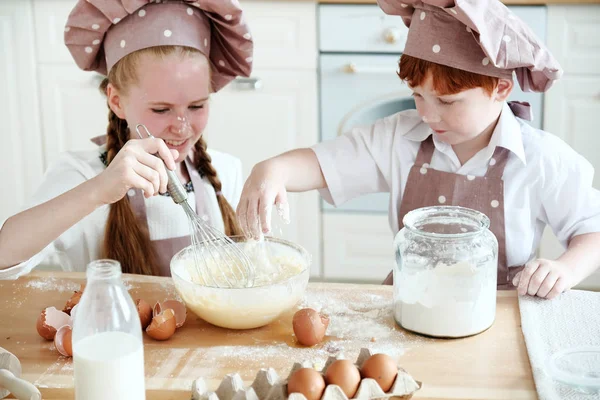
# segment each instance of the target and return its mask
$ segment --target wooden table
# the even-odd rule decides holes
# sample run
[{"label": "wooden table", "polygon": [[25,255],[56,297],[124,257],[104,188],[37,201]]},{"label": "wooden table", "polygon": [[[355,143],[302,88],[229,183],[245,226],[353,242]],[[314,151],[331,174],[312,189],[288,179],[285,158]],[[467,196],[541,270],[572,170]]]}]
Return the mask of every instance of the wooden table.
[{"label": "wooden table", "polygon": [[[329,356],[341,352],[348,358],[354,360],[362,346],[393,356],[416,379],[423,382],[423,388],[415,395],[414,399],[537,399],[535,387],[521,329],[516,292],[499,292],[496,321],[488,331],[470,338],[451,340],[430,339],[407,332],[395,325],[391,310],[392,288],[386,286],[311,283],[303,304],[318,308],[329,313],[332,321],[325,341],[314,349],[299,348],[294,341],[291,325],[292,310],[270,326],[248,331],[231,331],[211,326],[189,312],[186,324],[167,342],[157,342],[145,336],[145,367],[147,400],[189,399],[192,380],[202,376],[214,390],[226,373],[237,372],[250,384],[260,368],[272,366],[282,378],[287,375],[294,361],[310,360],[321,367]],[[0,281],[0,346],[15,354],[22,363],[23,377],[38,386],[46,399],[73,399],[72,360],[59,355],[52,343],[40,338],[35,327],[37,318],[42,309],[49,306],[60,308],[85,279],[82,273],[35,272],[16,281]],[[125,283],[134,299],[142,297],[150,303],[178,296],[170,278],[124,275]]]}]

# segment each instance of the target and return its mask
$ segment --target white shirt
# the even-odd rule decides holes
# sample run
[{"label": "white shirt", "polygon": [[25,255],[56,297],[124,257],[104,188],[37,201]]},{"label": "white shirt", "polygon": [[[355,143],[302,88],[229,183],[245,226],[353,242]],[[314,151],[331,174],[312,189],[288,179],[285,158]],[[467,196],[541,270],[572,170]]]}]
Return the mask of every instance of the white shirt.
[{"label": "white shirt", "polygon": [[410,170],[414,164],[422,141],[433,134],[435,149],[429,168],[464,175],[484,176],[497,145],[511,151],[503,174],[504,186],[505,222],[507,261],[509,266],[523,265],[535,256],[545,226],[549,225],[564,247],[573,236],[600,231],[600,192],[592,187],[594,170],[591,164],[560,139],[544,131],[535,129],[515,117],[506,103],[488,145],[462,166],[451,145],[440,141],[414,109],[403,111],[380,120],[367,127],[359,127],[333,140],[313,146],[328,186],[320,192],[326,201],[336,206],[361,195],[379,192],[390,192],[389,222],[394,235],[399,229],[398,212]]},{"label": "white shirt", "polygon": [[[73,226],[31,259],[5,270],[0,270],[0,279],[15,279],[31,270],[49,257],[53,257],[59,261],[63,269],[69,271],[84,271],[88,263],[99,258],[104,238],[104,232],[110,206],[106,205],[97,209]],[[47,170],[40,186],[25,209],[45,202],[100,174],[105,168],[99,156],[105,149],[104,145],[95,150],[82,152],[66,152],[54,163]],[[149,233],[151,240],[157,240],[188,235],[190,231],[189,223],[185,212],[168,196],[154,196],[145,200]],[[208,149],[214,167],[222,183],[222,193],[235,210],[239,201],[243,184],[241,161],[231,155]],[[223,232],[224,226],[215,191],[209,181],[204,177],[203,182],[207,193],[205,207],[205,211],[209,217],[212,225]],[[195,196],[193,192],[188,194],[188,201],[195,210]]]}]

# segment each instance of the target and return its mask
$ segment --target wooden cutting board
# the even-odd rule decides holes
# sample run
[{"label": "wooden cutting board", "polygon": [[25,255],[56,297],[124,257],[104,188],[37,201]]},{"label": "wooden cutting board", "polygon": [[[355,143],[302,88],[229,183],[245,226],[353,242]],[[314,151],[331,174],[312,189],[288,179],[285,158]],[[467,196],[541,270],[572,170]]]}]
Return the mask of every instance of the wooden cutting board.
[{"label": "wooden cutting board", "polygon": [[[280,376],[286,376],[295,361],[309,360],[322,367],[328,356],[342,352],[349,359],[355,359],[361,346],[392,355],[416,379],[425,383],[414,399],[533,399],[537,397],[521,329],[516,292],[499,292],[496,321],[488,331],[470,338],[451,340],[430,339],[407,332],[396,326],[391,311],[392,288],[383,286],[317,283],[311,283],[303,305],[321,308],[331,316],[331,324],[325,341],[314,348],[301,348],[296,345],[291,326],[292,310],[267,327],[246,331],[232,331],[211,326],[189,312],[186,324],[167,342],[157,342],[145,336],[145,367],[147,400],[189,399],[192,381],[202,376],[214,390],[225,374],[236,372],[249,384],[260,368],[273,367]],[[51,306],[62,309],[66,301],[85,279],[82,273],[35,272],[16,281],[0,281],[0,346],[15,354],[22,363],[22,377],[38,386],[45,399],[73,399],[73,368],[71,359],[60,356],[52,343],[40,338],[35,327],[37,317],[43,308]],[[134,299],[142,298],[151,303],[178,297],[170,278],[124,275],[125,283]]]}]

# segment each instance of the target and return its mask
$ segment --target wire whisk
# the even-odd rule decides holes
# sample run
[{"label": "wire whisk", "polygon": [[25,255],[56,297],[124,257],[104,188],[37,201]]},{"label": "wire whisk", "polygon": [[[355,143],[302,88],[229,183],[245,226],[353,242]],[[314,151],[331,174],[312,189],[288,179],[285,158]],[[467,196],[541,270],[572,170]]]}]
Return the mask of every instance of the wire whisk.
[{"label": "wire whisk", "polygon": [[[204,286],[227,288],[251,287],[254,283],[255,273],[255,267],[247,255],[237,243],[199,217],[187,201],[188,195],[176,174],[167,168],[168,181],[167,190],[174,202],[182,207],[189,221],[191,237],[191,252],[194,266],[195,280]],[[144,138],[140,131],[141,127],[149,137],[154,137],[143,124],[136,124],[136,131],[140,138]],[[159,154],[154,155],[160,158]]]}]

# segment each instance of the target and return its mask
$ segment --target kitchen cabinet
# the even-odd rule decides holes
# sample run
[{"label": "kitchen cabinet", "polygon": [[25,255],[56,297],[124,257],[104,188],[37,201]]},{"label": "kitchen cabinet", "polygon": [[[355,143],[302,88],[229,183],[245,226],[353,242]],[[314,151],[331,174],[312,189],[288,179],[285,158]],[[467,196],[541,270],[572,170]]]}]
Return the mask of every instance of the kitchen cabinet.
[{"label": "kitchen cabinet", "polygon": [[[600,5],[549,5],[548,10],[548,26],[547,45],[564,68],[564,76],[546,93],[544,109],[544,129],[560,137],[595,166],[594,187],[600,190],[600,138],[597,134],[597,117],[600,113],[600,36],[596,33],[600,24]],[[544,234],[539,255],[546,258],[556,258],[563,252],[563,248],[548,228]],[[600,290],[600,271],[596,272],[578,287]]]},{"label": "kitchen cabinet", "polygon": [[0,170],[2,170],[2,182],[3,194],[0,198],[0,222],[18,211],[20,207],[30,195],[40,180],[44,171],[43,156],[43,146],[40,121],[38,110],[38,85],[35,61],[35,47],[32,4],[27,1],[9,0],[0,2],[0,47],[2,51],[0,57],[0,119],[2,123],[0,154]]}]

